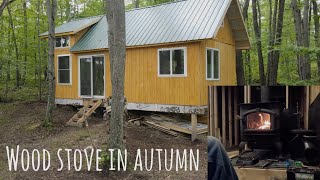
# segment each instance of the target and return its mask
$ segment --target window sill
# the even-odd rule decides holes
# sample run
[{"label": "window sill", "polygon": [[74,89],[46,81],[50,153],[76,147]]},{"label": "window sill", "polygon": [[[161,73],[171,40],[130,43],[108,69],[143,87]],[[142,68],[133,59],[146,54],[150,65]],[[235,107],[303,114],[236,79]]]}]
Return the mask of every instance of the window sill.
[{"label": "window sill", "polygon": [[189,76],[185,75],[158,75],[159,78],[186,78]]},{"label": "window sill", "polygon": [[53,48],[56,50],[65,49],[70,49],[70,46],[66,47],[57,47]]},{"label": "window sill", "polygon": [[220,81],[220,79],[205,79],[208,81]]},{"label": "window sill", "polygon": [[57,83],[58,86],[72,86],[72,83]]}]

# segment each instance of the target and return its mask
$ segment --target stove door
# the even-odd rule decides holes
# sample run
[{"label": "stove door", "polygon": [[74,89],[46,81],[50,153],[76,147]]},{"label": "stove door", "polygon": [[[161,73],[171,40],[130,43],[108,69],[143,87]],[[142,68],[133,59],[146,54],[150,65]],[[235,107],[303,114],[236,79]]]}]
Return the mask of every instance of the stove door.
[{"label": "stove door", "polygon": [[255,112],[247,115],[246,120],[246,129],[249,130],[272,130],[271,114],[264,112]]}]

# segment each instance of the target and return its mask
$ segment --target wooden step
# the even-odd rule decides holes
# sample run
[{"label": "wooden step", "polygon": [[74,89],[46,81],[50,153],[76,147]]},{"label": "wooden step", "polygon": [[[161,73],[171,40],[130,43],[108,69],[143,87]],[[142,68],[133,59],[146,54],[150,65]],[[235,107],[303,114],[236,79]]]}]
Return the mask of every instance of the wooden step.
[{"label": "wooden step", "polygon": [[67,125],[72,126],[80,127],[84,127],[84,125],[87,125],[87,119],[94,113],[97,108],[99,108],[102,103],[102,100],[93,100],[89,102],[91,103],[92,102],[93,104],[84,103],[84,107],[79,110],[67,123]]}]

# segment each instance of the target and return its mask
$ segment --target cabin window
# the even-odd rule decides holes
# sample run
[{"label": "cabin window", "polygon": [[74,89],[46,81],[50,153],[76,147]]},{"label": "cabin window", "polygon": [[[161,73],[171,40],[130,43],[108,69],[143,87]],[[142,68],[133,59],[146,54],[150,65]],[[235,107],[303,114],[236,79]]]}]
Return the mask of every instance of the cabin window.
[{"label": "cabin window", "polygon": [[215,49],[207,48],[206,57],[206,75],[207,80],[219,80],[220,78],[220,51],[217,49]]},{"label": "cabin window", "polygon": [[159,50],[159,56],[158,60],[159,66],[158,73],[159,71],[159,76],[166,77],[182,77],[186,76],[187,72],[186,74],[186,48],[173,48],[171,49],[163,49]]},{"label": "cabin window", "polygon": [[70,40],[69,36],[64,36],[62,37],[56,37],[56,42],[55,47],[58,48],[69,47],[70,41]]},{"label": "cabin window", "polygon": [[70,55],[64,55],[62,56],[58,56],[58,83],[61,84],[71,84],[71,64]]}]

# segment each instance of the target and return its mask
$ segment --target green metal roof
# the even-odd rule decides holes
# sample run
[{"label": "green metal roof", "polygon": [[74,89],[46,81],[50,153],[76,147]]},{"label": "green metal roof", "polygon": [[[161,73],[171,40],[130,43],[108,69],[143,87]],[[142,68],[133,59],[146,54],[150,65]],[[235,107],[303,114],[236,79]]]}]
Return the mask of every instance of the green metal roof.
[{"label": "green metal roof", "polygon": [[[72,20],[55,28],[55,33],[57,34],[61,34],[68,33],[73,34],[78,32],[98,22],[102,17],[103,16],[97,16],[93,17],[85,18],[80,19]],[[48,32],[44,32],[46,33],[43,33],[39,36],[48,36]]]},{"label": "green metal roof", "polygon": [[[126,42],[128,47],[133,46],[140,46],[167,43],[193,41],[198,40],[215,38],[227,13],[233,16],[241,16],[240,8],[239,8],[237,0],[181,0],[183,1],[178,1],[145,8],[131,10],[126,12]],[[72,52],[85,51],[103,49],[108,49],[108,25],[106,16],[103,16],[98,23],[93,26],[71,49]],[[233,29],[238,29],[241,27],[244,31],[236,31],[237,36],[235,38],[248,43],[249,45],[249,39],[243,22],[239,18],[234,22],[230,22]]]}]

